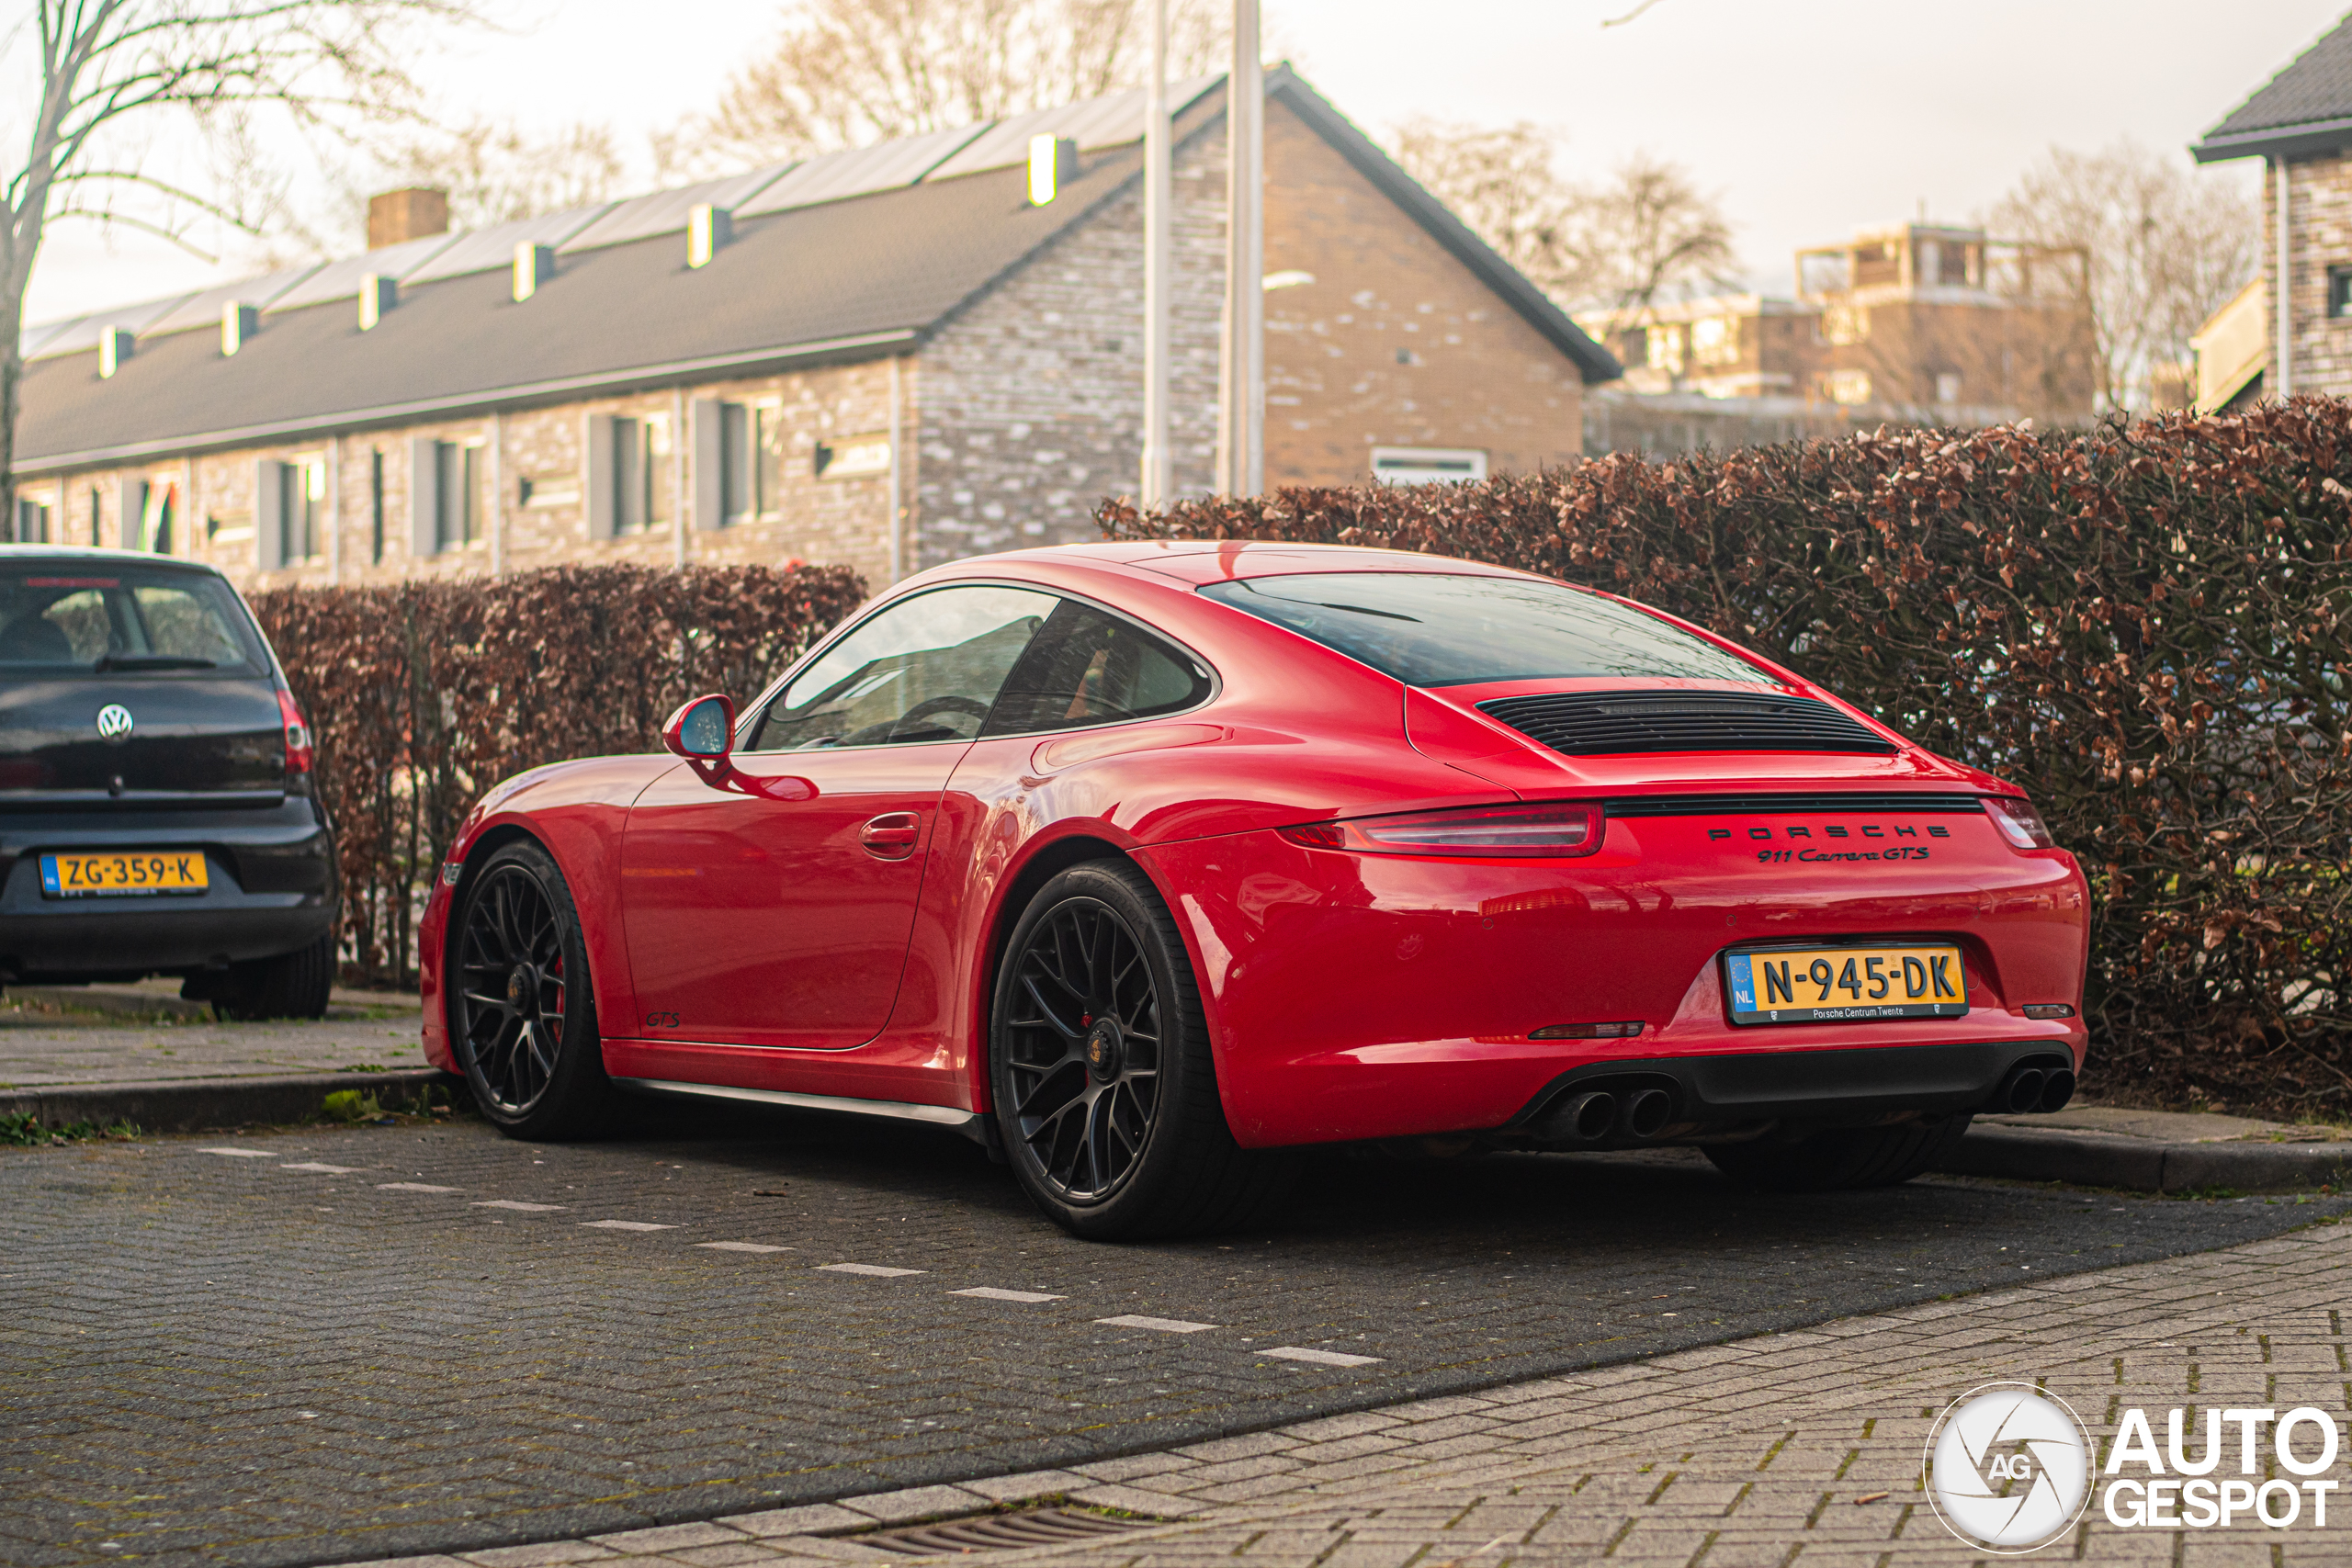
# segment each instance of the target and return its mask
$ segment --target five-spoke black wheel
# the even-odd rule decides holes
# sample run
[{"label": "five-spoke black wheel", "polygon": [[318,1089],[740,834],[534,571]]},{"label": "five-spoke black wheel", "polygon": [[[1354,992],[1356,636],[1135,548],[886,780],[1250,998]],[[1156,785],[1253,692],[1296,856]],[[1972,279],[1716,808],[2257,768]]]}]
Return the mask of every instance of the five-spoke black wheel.
[{"label": "five-spoke black wheel", "polygon": [[594,1130],[612,1090],[603,1067],[579,920],[560,871],[546,852],[535,843],[518,842],[501,848],[469,879],[453,926],[448,964],[449,1020],[453,1047],[484,1117],[517,1135],[541,1139],[580,1135]]},{"label": "five-spoke black wheel", "polygon": [[1125,862],[1094,862],[1064,870],[1040,889],[1016,923],[999,971],[991,1033],[991,1081],[999,1131],[1019,1179],[1044,1213],[1077,1235],[1103,1239],[1176,1234],[1235,1224],[1263,1201],[1279,1171],[1272,1161],[1238,1147],[1223,1117],[1196,982],[1174,924],[1147,877]]}]

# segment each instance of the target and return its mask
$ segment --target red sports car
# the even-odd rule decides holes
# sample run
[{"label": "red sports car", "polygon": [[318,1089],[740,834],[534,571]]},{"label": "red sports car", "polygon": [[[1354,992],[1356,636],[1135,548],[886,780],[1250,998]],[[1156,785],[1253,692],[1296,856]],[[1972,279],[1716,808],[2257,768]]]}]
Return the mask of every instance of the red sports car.
[{"label": "red sports car", "polygon": [[1046,1215],[1083,1236],[1160,1235],[1233,1223],[1271,1189],[1286,1148],[1364,1140],[1557,1150],[1693,1144],[1735,1178],[1800,1190],[1897,1182],[1927,1168],[1979,1111],[2056,1110],[2071,1094],[2083,1047],[2086,884],[2016,786],[1926,752],[1799,676],[1688,624],[1614,596],[1468,561],[1344,547],[1177,541],[1053,548],[972,558],[921,574],[868,605],[741,712],[722,694],[686,704],[667,726],[667,755],[576,760],[504,781],[473,809],[441,872],[423,927],[426,1055],[467,1077],[485,1116],[521,1137],[557,1138],[608,1123],[625,1089],[908,1118],[961,1129],[1002,1156]]}]

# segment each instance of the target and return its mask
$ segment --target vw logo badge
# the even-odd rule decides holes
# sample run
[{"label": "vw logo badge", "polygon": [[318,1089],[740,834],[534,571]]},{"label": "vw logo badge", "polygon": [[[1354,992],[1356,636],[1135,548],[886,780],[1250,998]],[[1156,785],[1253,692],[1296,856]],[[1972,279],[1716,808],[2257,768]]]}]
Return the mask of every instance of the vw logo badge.
[{"label": "vw logo badge", "polygon": [[96,718],[96,728],[100,738],[107,741],[118,742],[127,739],[135,726],[133,716],[127,707],[119,704],[109,704],[100,709]]}]

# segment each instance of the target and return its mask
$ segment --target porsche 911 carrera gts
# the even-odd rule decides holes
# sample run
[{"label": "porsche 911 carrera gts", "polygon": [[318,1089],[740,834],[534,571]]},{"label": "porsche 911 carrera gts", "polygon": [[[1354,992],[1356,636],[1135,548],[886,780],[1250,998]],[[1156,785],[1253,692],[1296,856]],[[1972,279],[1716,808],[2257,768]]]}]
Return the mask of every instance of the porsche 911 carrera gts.
[{"label": "porsche 911 carrera gts", "polygon": [[1979,1111],[2055,1111],[2070,1097],[2085,1046],[2086,880],[2017,786],[1927,752],[1800,676],[1688,624],[1611,595],[1469,561],[1338,547],[1167,541],[1059,547],[967,559],[913,577],[864,609],[745,706],[712,694],[672,716],[662,754],[569,761],[502,782],[474,807],[440,871],[423,928],[427,1056],[467,1077],[484,1116],[519,1137],[560,1138],[614,1124],[633,1093],[700,1096],[913,1120],[962,1130],[1004,1158],[1046,1215],[1087,1237],[1163,1235],[1235,1224],[1277,1189],[1287,1149],[1338,1143],[1572,1151],[1694,1145],[1732,1178],[1793,1190],[1890,1184],[1928,1168]]}]

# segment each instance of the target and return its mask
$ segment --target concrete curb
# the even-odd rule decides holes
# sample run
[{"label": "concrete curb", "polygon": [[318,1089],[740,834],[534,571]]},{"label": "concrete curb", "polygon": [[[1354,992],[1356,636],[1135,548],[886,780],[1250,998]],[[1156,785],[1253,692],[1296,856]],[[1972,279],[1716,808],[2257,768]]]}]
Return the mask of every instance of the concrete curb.
[{"label": "concrete curb", "polygon": [[1984,1127],[1972,1129],[1937,1168],[1945,1173],[2168,1192],[2225,1188],[2256,1193],[2305,1190],[2326,1185],[2352,1185],[2352,1144],[2279,1144],[2262,1142],[2177,1143],[2106,1134]]},{"label": "concrete curb", "polygon": [[300,1122],[321,1113],[326,1095],[345,1089],[372,1093],[389,1105],[413,1100],[431,1086],[459,1087],[462,1081],[434,1069],[401,1070],[54,1086],[0,1090],[0,1113],[30,1113],[48,1127],[85,1121],[105,1125],[126,1120],[147,1131],[180,1131]]}]

